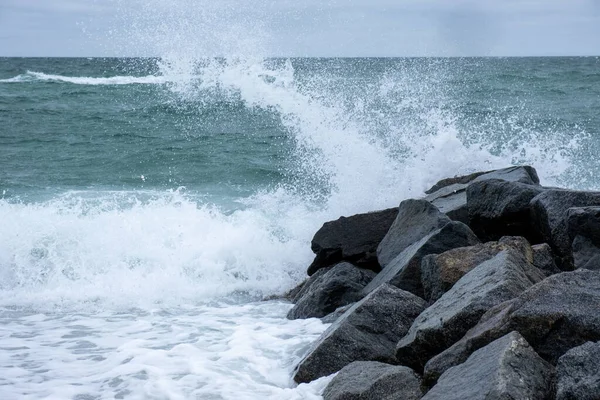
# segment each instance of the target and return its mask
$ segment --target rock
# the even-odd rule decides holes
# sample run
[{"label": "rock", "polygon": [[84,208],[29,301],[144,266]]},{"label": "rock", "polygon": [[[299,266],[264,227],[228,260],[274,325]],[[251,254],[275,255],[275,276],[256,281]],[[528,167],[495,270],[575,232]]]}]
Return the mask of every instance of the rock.
[{"label": "rock", "polygon": [[530,216],[530,203],[533,198],[542,193],[545,189],[538,185],[534,185],[517,182],[510,182],[499,180],[487,180],[471,183],[466,191],[469,225],[478,236],[484,241],[497,240],[501,237],[508,235],[523,236],[533,243],[539,243],[541,238],[538,232],[532,228]]},{"label": "rock", "polygon": [[427,400],[506,400],[510,399],[549,400],[553,393],[554,367],[539,357],[522,336],[516,332],[512,332],[475,352],[464,363],[449,369],[441,376],[438,382],[422,399]]},{"label": "rock", "polygon": [[394,350],[396,342],[407,332],[414,319],[419,315],[426,305],[423,300],[409,293],[389,285],[382,285],[348,310],[324,332],[305,357],[297,366],[294,375],[294,380],[299,383],[307,382],[336,372],[354,361],[373,361],[390,362],[394,360]]},{"label": "rock", "polygon": [[567,226],[569,237],[572,242],[573,262],[576,269],[580,268],[596,270],[600,270],[600,207],[578,207],[567,210]]},{"label": "rock", "polygon": [[600,205],[600,192],[592,192],[561,190],[556,189],[554,190],[546,190],[533,198],[530,205],[531,209],[532,226],[540,232],[543,241],[547,242],[552,248],[558,258],[558,267],[564,270],[569,270],[573,269],[573,263],[571,251],[571,241],[568,230],[567,221],[569,209],[574,207],[595,206]]},{"label": "rock", "polygon": [[441,228],[451,221],[446,215],[442,213],[434,206],[425,200],[418,200],[410,199],[402,202],[399,207],[397,216],[383,239],[377,249],[377,256],[380,266],[384,268],[399,254],[408,247],[433,232]]},{"label": "rock", "polygon": [[311,247],[316,256],[308,270],[309,275],[314,274],[318,269],[330,266],[342,261],[347,261],[361,268],[369,269],[378,272],[381,268],[377,260],[377,247],[390,228],[398,213],[397,207],[385,210],[346,217],[342,217],[337,220],[325,223],[316,233],[311,243]]},{"label": "rock", "polygon": [[429,361],[425,368],[424,377],[429,384],[449,368],[463,362],[476,350],[512,331],[520,332],[541,357],[553,364],[567,351],[588,341],[600,341],[600,271],[579,270],[553,275],[536,284],[511,301],[498,305],[483,315],[477,325],[471,329],[457,342],[449,348]]},{"label": "rock", "polygon": [[411,369],[401,366],[395,366],[383,363],[370,361],[358,361],[345,366],[333,379],[326,388],[323,394],[324,400],[392,400],[396,399],[411,400],[420,400],[423,394],[420,385],[420,379]]},{"label": "rock", "polygon": [[325,324],[329,324],[333,323],[339,319],[346,311],[352,307],[355,303],[352,303],[338,308],[333,312],[321,318],[321,322]]},{"label": "rock", "polygon": [[467,185],[459,184],[451,184],[453,185],[446,186],[433,193],[423,198],[428,201],[433,205],[437,207],[441,212],[446,214],[450,219],[468,224],[469,220],[467,205],[466,189]]},{"label": "rock", "polygon": [[491,308],[515,297],[531,286],[544,278],[543,274],[533,266],[517,251],[510,249],[501,252],[492,258],[480,264],[461,278],[449,291],[417,317],[406,336],[398,342],[396,356],[399,364],[408,366],[418,371],[422,371],[424,365],[433,356],[446,349],[458,340],[472,327],[476,325],[482,315]]},{"label": "rock", "polygon": [[328,269],[324,273],[316,275],[316,279],[308,282],[299,293],[301,295],[296,301],[295,306],[288,312],[287,319],[316,318],[323,317],[333,312],[339,307],[358,301],[362,297],[361,290],[372,280],[375,275],[373,271],[360,269],[349,263],[344,262],[336,265]]},{"label": "rock", "polygon": [[550,276],[562,272],[556,265],[551,247],[546,243],[545,243],[532,246],[533,256],[533,265],[540,269],[546,276]]},{"label": "rock", "polygon": [[433,254],[438,254],[453,248],[468,246],[479,243],[478,239],[466,225],[460,222],[450,222],[442,228],[435,231],[424,237],[404,250],[393,260],[364,288],[363,293],[366,294],[373,290],[383,283],[389,283],[402,289],[410,292],[420,297],[424,297],[421,275],[421,261],[426,255]]},{"label": "rock", "polygon": [[452,249],[440,254],[434,255],[429,255],[423,258],[421,265],[421,277],[424,290],[424,298],[431,303],[436,301],[456,283],[459,279],[478,265],[494,257],[500,252],[511,248],[520,252],[527,258],[529,262],[533,262],[533,252],[529,244],[526,239],[519,237],[505,237],[499,242],[489,242],[472,246]]},{"label": "rock", "polygon": [[581,346],[571,349],[559,358],[557,368],[557,393],[556,400],[600,400],[600,342],[595,343],[589,342]]},{"label": "rock", "polygon": [[461,184],[465,185],[471,182],[492,179],[502,179],[508,181],[519,182],[527,184],[539,184],[539,179],[536,171],[533,167],[527,166],[516,166],[502,169],[483,172],[476,172],[468,175],[451,178],[447,178],[440,181],[424,193],[431,194],[442,188],[455,184]]}]

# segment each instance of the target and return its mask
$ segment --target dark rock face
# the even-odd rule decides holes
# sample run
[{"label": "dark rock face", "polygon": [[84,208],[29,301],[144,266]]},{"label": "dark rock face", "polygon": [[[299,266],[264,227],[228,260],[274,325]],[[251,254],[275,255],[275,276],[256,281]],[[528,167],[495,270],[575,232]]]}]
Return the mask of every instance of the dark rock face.
[{"label": "dark rock face", "polygon": [[533,228],[539,232],[543,240],[551,246],[559,258],[559,267],[564,270],[568,270],[573,269],[573,262],[571,254],[571,242],[567,225],[568,213],[569,208],[591,206],[600,206],[600,192],[590,192],[563,190],[547,190],[536,196],[531,202],[531,216],[533,224]]},{"label": "dark rock face", "polygon": [[590,342],[570,350],[559,359],[557,367],[557,393],[556,400],[596,400],[600,399],[600,342],[594,343]]},{"label": "dark rock face", "polygon": [[467,185],[459,184],[451,184],[453,185],[446,186],[427,196],[424,199],[428,201],[433,205],[437,207],[441,212],[446,214],[449,218],[455,221],[459,221],[467,224],[469,220],[467,205],[466,189]]},{"label": "dark rock face", "polygon": [[576,269],[581,268],[596,270],[600,270],[600,207],[578,207],[567,210],[567,224],[569,237],[572,241],[572,246],[574,266]]},{"label": "dark rock face", "polygon": [[308,354],[297,366],[294,375],[294,380],[299,383],[308,382],[321,377],[326,376],[338,371],[345,366],[355,361],[376,361],[389,362],[393,361],[395,344],[408,330],[413,321],[422,311],[426,305],[423,300],[409,293],[389,285],[382,285],[348,310],[334,323],[329,327],[312,347]]},{"label": "dark rock face", "polygon": [[324,391],[323,396],[325,400],[392,400],[396,399],[411,400],[420,400],[423,394],[420,387],[420,379],[411,369],[401,366],[395,366],[378,362],[368,361],[357,361],[346,366],[333,379]]},{"label": "dark rock face", "polygon": [[446,215],[442,213],[434,206],[425,200],[416,200],[410,199],[402,202],[399,207],[397,216],[387,233],[377,248],[377,256],[380,266],[384,268],[399,254],[408,247],[433,232],[441,228],[451,221]]},{"label": "dark rock face", "polygon": [[465,185],[471,182],[490,179],[500,179],[508,181],[519,182],[527,184],[539,184],[539,178],[535,169],[529,166],[517,166],[502,169],[482,172],[476,172],[468,175],[451,178],[447,178],[440,181],[424,193],[431,194],[442,188],[455,184],[461,184]]},{"label": "dark rock face", "polygon": [[306,284],[300,292],[295,305],[289,312],[287,316],[288,319],[315,318],[323,317],[333,312],[339,307],[358,301],[362,297],[361,292],[364,287],[372,280],[375,275],[372,271],[360,269],[349,263],[344,262],[327,269],[323,269],[324,273],[312,276],[317,278]]},{"label": "dark rock face", "polygon": [[433,356],[446,349],[458,340],[472,327],[476,325],[482,315],[491,308],[515,297],[531,286],[544,278],[543,274],[529,263],[521,254],[511,249],[502,251],[492,258],[480,264],[460,279],[449,291],[417,317],[406,336],[398,342],[396,356],[399,364],[409,366],[418,371],[422,370],[426,362]]},{"label": "dark rock face", "polygon": [[460,222],[449,222],[442,228],[434,231],[420,240],[408,247],[403,251],[393,260],[364,288],[363,293],[366,294],[373,290],[383,283],[389,283],[404,290],[408,291],[420,297],[424,297],[421,275],[421,261],[426,255],[433,254],[438,254],[453,248],[468,246],[479,243],[478,239],[466,225]]},{"label": "dark rock face", "polygon": [[540,269],[546,276],[550,276],[562,272],[556,265],[551,247],[546,243],[545,243],[532,246],[533,256],[533,265]]},{"label": "dark rock face", "polygon": [[348,261],[361,268],[369,269],[378,272],[381,268],[377,260],[377,247],[390,228],[398,213],[397,207],[385,210],[357,215],[349,217],[342,217],[337,220],[325,223],[317,232],[312,240],[311,247],[316,256],[308,270],[309,275],[314,274],[318,269],[330,266],[342,261]]},{"label": "dark rock face", "polygon": [[466,191],[469,225],[483,241],[496,240],[503,236],[512,235],[524,236],[533,243],[539,243],[541,237],[532,227],[530,216],[530,203],[533,198],[542,193],[545,189],[538,185],[534,185],[517,182],[510,182],[499,180],[487,180],[471,183]]},{"label": "dark rock face", "polygon": [[512,331],[520,332],[542,358],[554,364],[567,351],[588,341],[600,341],[600,271],[578,270],[551,276],[533,286],[514,299],[495,307],[482,316],[480,321],[457,342],[449,348],[429,361],[425,368],[425,379],[429,382],[433,381],[449,368],[463,362],[476,350]]},{"label": "dark rock face", "polygon": [[437,384],[424,396],[422,400],[479,400],[494,400],[517,399],[546,400],[551,399],[554,375],[554,367],[539,357],[522,336],[516,332],[512,332],[473,353],[464,363],[448,370],[441,376]]},{"label": "dark rock face", "polygon": [[425,299],[431,303],[436,301],[446,292],[451,289],[454,284],[467,273],[481,263],[494,257],[500,252],[511,248],[520,252],[527,258],[529,262],[533,262],[533,252],[529,244],[526,239],[519,237],[509,237],[500,242],[489,242],[472,246],[453,249],[437,255],[429,255],[423,258],[421,265],[421,277],[424,290]]}]

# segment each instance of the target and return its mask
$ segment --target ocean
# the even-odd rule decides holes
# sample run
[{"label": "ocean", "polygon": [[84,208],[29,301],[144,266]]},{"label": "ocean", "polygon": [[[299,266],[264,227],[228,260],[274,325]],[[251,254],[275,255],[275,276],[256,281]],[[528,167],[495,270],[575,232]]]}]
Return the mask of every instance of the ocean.
[{"label": "ocean", "polygon": [[302,281],[312,258],[309,241],[322,223],[341,216],[396,206],[403,199],[419,196],[439,178],[519,164],[536,166],[543,185],[591,190],[600,188],[600,58],[250,58],[162,58],[0,58],[0,399],[318,399],[331,377],[296,386],[291,378],[293,368],[327,326],[316,319],[288,321],[285,316],[291,305],[284,301],[263,299],[283,293]]}]

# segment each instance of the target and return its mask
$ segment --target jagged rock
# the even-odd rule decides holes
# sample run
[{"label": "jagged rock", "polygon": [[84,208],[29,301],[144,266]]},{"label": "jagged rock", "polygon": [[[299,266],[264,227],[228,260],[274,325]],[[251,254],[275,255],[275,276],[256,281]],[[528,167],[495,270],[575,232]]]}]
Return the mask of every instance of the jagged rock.
[{"label": "jagged rock", "polygon": [[518,332],[512,332],[507,335],[474,352],[464,363],[449,369],[441,376],[438,382],[422,399],[427,400],[499,400],[512,399],[549,400],[553,393],[554,367],[539,357],[523,337]]},{"label": "jagged rock", "polygon": [[339,307],[358,301],[362,297],[361,290],[372,280],[375,275],[373,271],[358,268],[349,263],[344,262],[336,265],[328,269],[322,274],[312,275],[316,278],[307,283],[299,293],[299,297],[296,301],[295,306],[288,312],[287,319],[316,318],[323,317],[333,312]]},{"label": "jagged rock", "polygon": [[361,268],[369,269],[378,272],[381,268],[377,260],[377,247],[390,228],[398,213],[397,207],[389,209],[346,217],[342,217],[337,220],[325,223],[316,233],[311,243],[311,249],[317,255],[308,269],[308,275],[314,274],[318,269],[330,266],[342,261],[347,261]]},{"label": "jagged rock", "polygon": [[539,178],[535,169],[529,166],[516,166],[502,169],[482,172],[477,172],[467,175],[444,179],[439,181],[431,188],[424,193],[431,194],[442,188],[455,184],[461,184],[465,185],[471,182],[489,179],[502,179],[508,181],[519,182],[527,184],[539,184]]},{"label": "jagged rock", "polygon": [[578,207],[567,210],[567,224],[569,237],[572,241],[573,262],[576,269],[580,268],[596,270],[600,270],[600,207]]},{"label": "jagged rock", "polygon": [[321,321],[325,324],[329,324],[333,323],[339,319],[346,311],[352,307],[355,303],[352,303],[338,308],[333,312],[321,318]]},{"label": "jagged rock", "polygon": [[559,358],[557,366],[557,393],[556,400],[600,400],[600,342],[595,343],[589,342],[581,346],[571,349]]},{"label": "jagged rock", "polygon": [[494,257],[480,264],[461,278],[454,286],[432,305],[417,317],[406,336],[398,342],[396,355],[398,363],[409,366],[416,370],[421,371],[426,362],[433,356],[446,349],[458,340],[472,327],[476,325],[482,315],[491,308],[518,295],[531,286],[544,278],[543,274],[515,250],[509,249],[499,253]]},{"label": "jagged rock", "polygon": [[299,383],[308,382],[318,378],[332,374],[354,361],[373,361],[390,362],[394,360],[394,348],[396,343],[408,330],[412,322],[422,311],[426,305],[423,300],[407,292],[389,285],[382,285],[348,310],[324,332],[305,357],[297,366],[294,375],[294,380]]},{"label": "jagged rock", "polygon": [[569,270],[573,269],[573,263],[571,251],[571,242],[567,226],[568,210],[573,207],[600,206],[600,192],[590,192],[556,189],[554,190],[547,190],[534,197],[530,203],[531,209],[531,218],[533,223],[532,227],[538,230],[543,240],[551,246],[558,258],[559,267],[564,270]]},{"label": "jagged rock", "polygon": [[420,385],[420,378],[410,368],[371,361],[358,361],[345,366],[333,379],[326,388],[323,394],[324,400],[392,400],[396,399],[411,400],[420,400],[423,394]]},{"label": "jagged rock", "polygon": [[383,283],[389,283],[402,289],[410,292],[420,297],[424,297],[421,275],[421,260],[427,255],[434,254],[438,254],[453,248],[468,246],[479,243],[478,239],[466,225],[460,222],[453,221],[448,223],[442,228],[435,231],[424,237],[404,250],[393,260],[364,288],[363,293],[366,294],[373,290]]},{"label": "jagged rock", "polygon": [[377,256],[380,266],[384,268],[399,254],[408,247],[433,232],[441,228],[451,221],[446,215],[442,213],[434,206],[425,200],[418,200],[410,199],[402,202],[399,207],[397,216],[387,233],[377,248]]},{"label": "jagged rock", "polygon": [[481,317],[480,321],[457,342],[449,348],[429,361],[425,368],[424,377],[428,383],[434,381],[447,369],[463,362],[475,351],[511,331],[519,331],[541,357],[553,364],[567,351],[588,341],[600,341],[600,271],[578,270],[553,275],[536,284],[514,299],[491,309]]},{"label": "jagged rock", "polygon": [[533,262],[533,252],[529,244],[526,239],[519,237],[506,237],[497,242],[489,242],[472,246],[453,249],[437,255],[429,255],[423,258],[421,265],[421,277],[424,290],[425,299],[431,303],[436,301],[456,283],[459,279],[478,265],[492,258],[502,251],[507,249],[512,248],[520,252],[527,258],[529,262]]},{"label": "jagged rock", "polygon": [[[461,177],[447,179],[439,182],[433,188],[426,192],[429,195],[424,198],[429,201],[438,208],[441,212],[445,213],[453,220],[469,224],[469,214],[467,204],[467,187],[472,183],[490,180],[499,180],[513,182],[521,182],[530,185],[535,185],[539,184],[539,179],[535,170],[530,167],[510,167],[510,168],[473,174]],[[522,234],[516,231],[507,234]]]},{"label": "jagged rock", "polygon": [[550,276],[562,272],[556,265],[551,247],[546,243],[545,243],[532,246],[533,256],[533,265],[540,269],[546,276]]},{"label": "jagged rock", "polygon": [[471,183],[466,191],[469,225],[478,236],[484,241],[495,240],[507,235],[523,236],[534,243],[539,243],[541,238],[537,231],[532,228],[530,217],[530,201],[546,189],[538,185],[534,185],[517,182],[510,182],[499,180],[485,180]]}]

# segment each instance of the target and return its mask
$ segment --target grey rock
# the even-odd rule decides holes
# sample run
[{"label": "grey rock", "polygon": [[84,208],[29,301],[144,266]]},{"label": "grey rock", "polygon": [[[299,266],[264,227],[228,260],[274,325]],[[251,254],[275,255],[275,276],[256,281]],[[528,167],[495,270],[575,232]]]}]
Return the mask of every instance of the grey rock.
[{"label": "grey rock", "polygon": [[573,263],[571,251],[571,239],[569,235],[567,222],[569,209],[575,207],[596,206],[600,206],[600,192],[593,192],[562,190],[554,189],[556,190],[547,190],[541,193],[531,200],[531,218],[534,228],[540,233],[542,241],[546,242],[550,245],[557,256],[558,267],[564,270],[569,270],[573,269]]},{"label": "grey rock", "polygon": [[575,238],[572,244],[573,262],[576,269],[600,270],[600,248],[590,239],[586,237],[578,235]]},{"label": "grey rock", "polygon": [[571,349],[559,358],[557,366],[557,393],[556,400],[600,400],[600,342],[595,343],[589,342],[581,346]]},{"label": "grey rock", "polygon": [[529,262],[533,262],[533,251],[527,240],[521,237],[504,237],[498,242],[489,242],[472,246],[452,249],[440,254],[434,255],[429,255],[423,258],[421,265],[421,277],[424,290],[424,298],[431,303],[436,301],[456,283],[462,277],[478,265],[492,258],[502,251],[511,248],[521,252]]},{"label": "grey rock", "polygon": [[323,394],[324,400],[393,400],[397,399],[410,400],[420,400],[423,394],[420,385],[420,378],[410,368],[371,361],[358,361],[345,366],[333,379],[326,388]]},{"label": "grey rock", "polygon": [[311,241],[311,248],[316,255],[314,260],[308,269],[308,274],[312,276],[318,269],[330,266],[342,261],[348,261],[361,268],[369,269],[378,272],[381,268],[377,260],[377,247],[390,228],[398,213],[397,207],[389,209],[346,217],[342,217],[337,220],[325,223],[317,232]]},{"label": "grey rock", "polygon": [[377,256],[380,266],[384,268],[399,254],[408,247],[433,232],[441,228],[451,221],[446,215],[442,213],[434,206],[425,200],[418,200],[410,199],[402,202],[399,207],[397,216],[383,239],[377,249]]},{"label": "grey rock", "polygon": [[551,247],[546,243],[545,243],[532,246],[533,256],[533,265],[540,269],[546,276],[550,276],[562,272],[557,266],[554,260],[554,256]]},{"label": "grey rock", "polygon": [[309,352],[297,366],[294,373],[294,380],[299,383],[311,381],[338,371],[347,365],[355,361],[371,361],[392,362],[394,358],[394,348],[396,343],[408,330],[412,322],[422,311],[426,305],[423,300],[407,292],[389,285],[383,285],[347,310],[336,322],[332,324],[312,346]]},{"label": "grey rock", "polygon": [[317,276],[312,282],[308,282],[305,286],[306,290],[301,290],[302,294],[297,300],[294,306],[289,312],[287,316],[288,319],[315,318],[323,317],[333,312],[339,307],[358,301],[362,297],[361,290],[372,280],[375,275],[373,271],[360,269],[349,263],[344,262],[336,265],[330,268],[325,272]]},{"label": "grey rock", "polygon": [[475,352],[462,364],[449,369],[440,378],[437,384],[424,396],[422,400],[506,400],[511,399],[550,400],[553,394],[554,367],[539,357],[523,337],[518,332],[511,332]]},{"label": "grey rock", "polygon": [[333,323],[339,319],[346,311],[352,307],[355,303],[352,303],[338,308],[333,312],[321,318],[322,323],[326,324],[330,324]]},{"label": "grey rock", "polygon": [[433,205],[437,207],[441,212],[446,214],[449,218],[455,221],[459,221],[467,224],[469,220],[467,205],[466,189],[467,185],[457,183],[446,186],[427,196],[424,199],[428,201]]},{"label": "grey rock", "polygon": [[467,175],[444,179],[435,184],[435,185],[424,193],[429,194],[433,193],[444,187],[455,184],[461,184],[465,185],[471,182],[492,179],[500,179],[508,181],[519,182],[527,184],[539,184],[539,178],[535,169],[529,166],[516,166],[502,169],[482,172],[477,172]]},{"label": "grey rock", "polygon": [[428,384],[435,380],[447,369],[463,362],[476,350],[512,331],[520,332],[541,357],[553,364],[567,351],[588,341],[600,341],[600,271],[578,270],[573,272],[565,272],[551,276],[533,286],[514,299],[493,308],[483,315],[477,325],[471,329],[457,342],[449,348],[429,361],[425,368],[424,377]]},{"label": "grey rock", "polygon": [[523,236],[533,243],[539,243],[540,235],[532,226],[530,218],[530,201],[546,189],[538,185],[534,185],[517,182],[510,182],[499,180],[486,180],[471,183],[466,191],[469,225],[483,241],[496,240],[503,236],[510,235]]},{"label": "grey rock", "polygon": [[479,243],[478,239],[466,225],[460,222],[453,221],[448,223],[442,228],[432,232],[407,248],[403,251],[393,260],[364,288],[363,293],[366,294],[373,290],[383,283],[389,283],[402,289],[410,292],[420,297],[424,297],[421,275],[421,260],[427,255],[434,254],[438,254],[453,248],[468,246]]},{"label": "grey rock", "polygon": [[567,212],[567,226],[569,237],[572,241],[572,247],[574,266],[576,269],[580,268],[596,270],[600,270],[600,207],[578,207],[576,208],[570,208]]},{"label": "grey rock", "polygon": [[396,356],[399,364],[409,366],[418,371],[422,371],[425,364],[431,357],[446,349],[458,340],[471,328],[476,325],[483,314],[493,307],[517,296],[532,285],[543,279],[543,274],[515,250],[509,249],[499,253],[494,257],[482,263],[466,274],[447,292],[438,300],[424,311],[414,322],[407,335],[398,342]]}]

